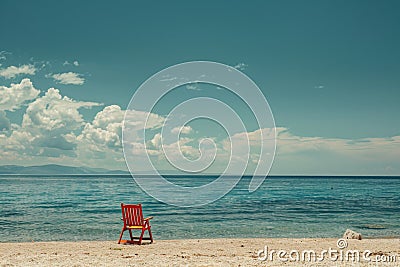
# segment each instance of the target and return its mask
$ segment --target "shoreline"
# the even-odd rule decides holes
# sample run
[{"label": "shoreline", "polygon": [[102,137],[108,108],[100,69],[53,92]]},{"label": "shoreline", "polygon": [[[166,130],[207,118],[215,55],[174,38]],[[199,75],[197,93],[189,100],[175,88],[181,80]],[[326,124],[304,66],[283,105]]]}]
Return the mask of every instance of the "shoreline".
[{"label": "shoreline", "polygon": [[[113,266],[120,264],[127,266],[135,266],[139,265],[152,266],[266,266],[316,266],[351,266],[355,264],[359,266],[400,266],[400,238],[369,238],[361,240],[346,240],[344,249],[338,247],[338,238],[248,238],[244,239],[232,238],[217,238],[215,239],[191,239],[157,240],[152,244],[134,245],[117,244],[117,241],[68,241],[0,243],[0,266]],[[317,256],[324,250],[332,250],[343,251],[343,256],[349,251],[360,251],[360,260],[355,262],[351,254],[351,259],[333,260],[326,257],[321,261],[314,261],[310,258],[296,260],[295,253],[291,259],[288,255],[292,250],[298,251],[300,257],[302,252],[313,250]],[[279,259],[277,255],[278,251],[286,251],[286,261]],[[369,261],[363,259],[361,254],[370,250]],[[268,254],[273,250],[272,259],[263,259],[266,250]],[[383,258],[391,262],[382,262]],[[382,257],[377,262],[377,256]]]},{"label": "shoreline", "polygon": [[[154,241],[163,242],[173,241],[179,242],[177,241],[206,240],[255,240],[253,241],[260,240],[337,240],[342,237],[214,237],[216,238],[208,237],[203,238],[184,238],[164,239],[158,238]],[[112,239],[102,240],[43,240],[37,241],[33,240],[29,241],[0,241],[0,246],[6,244],[25,244],[38,243],[36,244],[43,243],[85,243],[108,242],[115,242],[117,245],[118,239]],[[400,240],[400,236],[362,236],[362,240],[382,240],[393,239]],[[123,240],[129,237],[124,235]],[[146,239],[142,242],[146,243]]]}]

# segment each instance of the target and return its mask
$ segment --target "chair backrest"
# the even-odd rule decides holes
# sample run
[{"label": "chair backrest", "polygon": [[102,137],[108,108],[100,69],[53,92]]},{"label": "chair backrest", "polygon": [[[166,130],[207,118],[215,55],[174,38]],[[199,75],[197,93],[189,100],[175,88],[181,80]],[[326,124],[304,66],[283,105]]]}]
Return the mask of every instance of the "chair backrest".
[{"label": "chair backrest", "polygon": [[142,208],[141,204],[126,204],[121,203],[122,215],[123,221],[126,226],[142,226],[143,224],[143,217]]}]

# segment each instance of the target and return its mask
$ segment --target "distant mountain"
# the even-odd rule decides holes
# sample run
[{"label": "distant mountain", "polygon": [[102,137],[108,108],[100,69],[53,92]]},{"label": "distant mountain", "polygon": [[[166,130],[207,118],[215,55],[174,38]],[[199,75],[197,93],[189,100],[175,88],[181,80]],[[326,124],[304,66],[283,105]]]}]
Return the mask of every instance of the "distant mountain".
[{"label": "distant mountain", "polygon": [[[7,165],[0,166],[0,175],[62,175],[130,175],[130,171],[111,170],[100,168],[78,167],[66,166],[54,164],[47,164],[49,165],[31,166]],[[189,173],[177,170],[160,170],[159,173],[163,175],[186,176],[205,176],[203,175],[212,176],[218,176],[221,174],[207,174],[201,173],[197,174]],[[150,176],[154,175],[154,172],[148,171],[141,171],[134,174],[137,175]]]},{"label": "distant mountain", "polygon": [[99,168],[77,167],[57,165],[55,164],[47,164],[49,165],[33,166],[28,166],[8,165],[0,166],[0,174],[10,174],[19,175],[17,174],[26,175],[59,175],[82,174],[129,174],[129,171],[120,171],[110,170]]}]

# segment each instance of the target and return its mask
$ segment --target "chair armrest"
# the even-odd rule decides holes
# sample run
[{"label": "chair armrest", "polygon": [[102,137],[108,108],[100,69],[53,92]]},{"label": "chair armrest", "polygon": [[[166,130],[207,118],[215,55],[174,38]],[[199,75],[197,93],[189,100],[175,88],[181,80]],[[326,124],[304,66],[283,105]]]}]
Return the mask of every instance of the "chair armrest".
[{"label": "chair armrest", "polygon": [[145,218],[144,221],[147,221],[153,219],[153,216],[152,216]]}]

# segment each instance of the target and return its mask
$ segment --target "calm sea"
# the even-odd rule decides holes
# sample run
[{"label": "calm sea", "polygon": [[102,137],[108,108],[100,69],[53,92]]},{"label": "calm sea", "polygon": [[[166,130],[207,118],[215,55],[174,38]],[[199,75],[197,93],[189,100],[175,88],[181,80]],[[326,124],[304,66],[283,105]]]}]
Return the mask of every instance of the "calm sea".
[{"label": "calm sea", "polygon": [[[196,208],[182,208],[170,206],[159,202],[148,196],[137,186],[130,176],[0,176],[0,199],[1,203],[0,224],[0,242],[44,241],[51,240],[117,240],[122,226],[120,210],[120,202],[129,203],[143,203],[145,216],[155,216],[151,222],[154,238],[160,239],[235,237],[340,237],[347,228],[360,232],[367,237],[400,236],[400,177],[269,177],[258,190],[252,193],[247,190],[250,179],[244,177],[232,192],[214,203]],[[171,178],[176,183],[194,186],[210,182],[214,177],[185,177]]]}]

